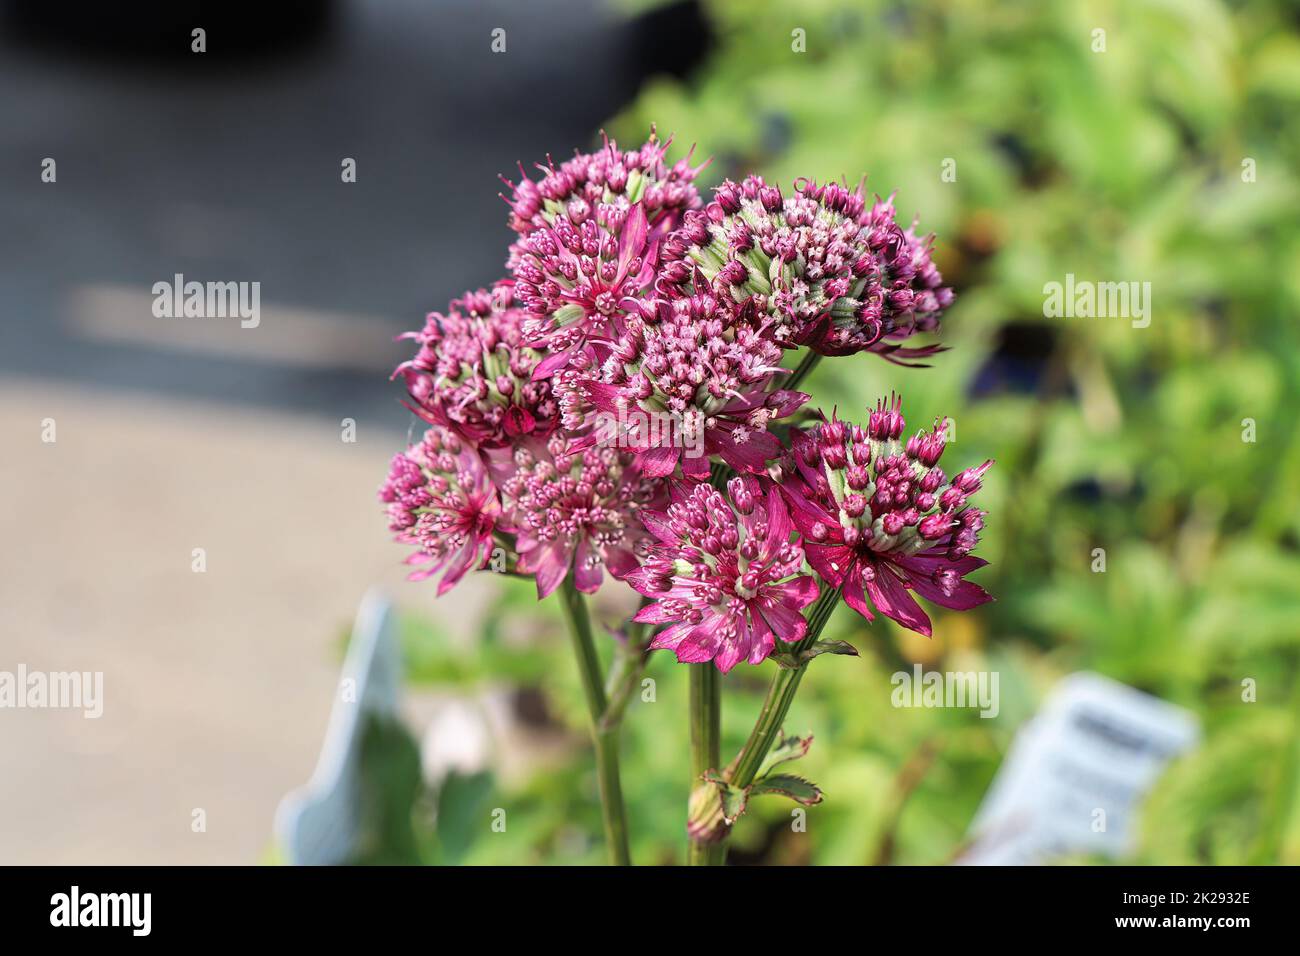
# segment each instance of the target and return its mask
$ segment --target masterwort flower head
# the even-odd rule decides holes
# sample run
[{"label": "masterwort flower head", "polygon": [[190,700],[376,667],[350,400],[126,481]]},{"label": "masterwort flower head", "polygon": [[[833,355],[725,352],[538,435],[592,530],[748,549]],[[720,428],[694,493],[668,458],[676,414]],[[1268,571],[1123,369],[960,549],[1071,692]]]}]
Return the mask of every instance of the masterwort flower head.
[{"label": "masterwort flower head", "polygon": [[547,436],[559,422],[559,407],[546,380],[534,380],[533,374],[542,354],[524,345],[522,327],[527,314],[503,301],[504,288],[492,292],[481,288],[451,302],[447,313],[430,313],[422,330],[402,335],[419,343],[418,353],[393,373],[403,377],[414,404],[410,408],[427,421],[452,428],[471,442],[487,448],[504,446],[526,435]]},{"label": "masterwort flower head", "polygon": [[878,403],[865,428],[833,418],[797,435],[792,444],[794,471],[781,485],[789,500],[793,519],[803,537],[809,563],[826,581],[843,589],[844,600],[868,620],[872,620],[871,607],[908,628],[929,636],[932,622],[909,592],[949,609],[968,609],[993,599],[964,576],[988,562],[971,555],[987,514],[969,504],[992,460],[961,472],[948,481],[938,463],[945,446],[943,421],[930,432],[922,431],[903,441],[904,422],[897,397]]},{"label": "masterwort flower head", "polygon": [[781,494],[767,480],[742,475],[729,481],[726,497],[709,484],[683,484],[673,487],[672,502],[665,512],[644,512],[641,519],[657,540],[642,567],[627,577],[631,586],[653,601],[637,614],[635,621],[666,626],[655,635],[650,647],[673,650],[681,663],[713,662],[724,674],[742,660],[758,665],[774,651],[776,639],[792,644],[804,638],[807,623],[800,612],[817,597],[818,588],[812,577],[802,573],[804,555],[798,543],[790,540],[794,528]]},{"label": "masterwort flower head", "polygon": [[693,181],[704,166],[691,167],[689,154],[670,167],[664,158],[672,140],[660,141],[653,131],[648,140],[634,151],[621,151],[615,141],[606,137],[602,147],[590,153],[576,152],[573,158],[557,166],[548,158],[547,164],[537,166],[543,177],[537,181],[530,179],[521,164],[518,184],[503,179],[511,194],[505,198],[511,209],[510,227],[523,237],[552,226],[563,217],[577,226],[596,215],[602,205],[629,209],[633,204],[642,203],[652,229],[663,233],[676,227],[684,210],[700,207],[701,201]]},{"label": "masterwort flower head", "polygon": [[609,447],[576,449],[572,437],[558,431],[545,442],[530,438],[513,447],[488,451],[489,467],[502,496],[504,511],[502,527],[515,535],[516,572],[535,576],[540,599],[552,593],[571,572],[577,589],[588,594],[597,590],[607,569],[614,578],[621,578],[639,566],[637,552],[649,539],[637,517],[642,508],[660,503],[664,494],[662,483],[646,479],[634,465],[632,455]]},{"label": "masterwort flower head", "polygon": [[762,474],[768,462],[782,454],[780,441],[768,428],[774,421],[792,414],[810,397],[802,392],[767,388],[781,369],[782,349],[743,314],[753,306],[722,302],[708,292],[630,303],[626,330],[594,377],[582,383],[589,400],[600,413],[647,424],[621,437],[624,444],[635,450],[647,476],[670,476],[680,462],[684,476],[699,480],[709,474],[709,456],[716,455],[737,471]]},{"label": "masterwort flower head", "polygon": [[394,457],[387,477],[378,494],[385,504],[390,528],[399,542],[418,547],[405,563],[424,566],[409,574],[410,580],[423,580],[445,570],[437,589],[438,596],[448,592],[469,570],[488,566],[494,546],[493,532],[502,512],[498,496],[479,455],[468,442],[449,429],[436,424],[428,429],[420,442]]},{"label": "masterwort flower head", "polygon": [[905,347],[901,343],[917,331],[938,331],[940,313],[953,301],[930,257],[931,236],[921,240],[895,223],[892,199],[867,203],[861,189],[800,179],[789,197],[756,175],[739,182],[726,181],[714,190],[714,199],[701,211],[687,212],[681,227],[664,241],[660,249],[661,271],[666,282],[684,284],[701,273],[716,295],[737,302],[754,301],[759,318],[772,324],[774,337],[785,347],[807,346],[824,355],[845,355],[869,350],[901,363],[937,352],[939,346]]},{"label": "masterwort flower head", "polygon": [[543,378],[564,367],[574,349],[591,340],[603,343],[620,335],[623,299],[644,293],[656,277],[657,246],[662,236],[678,225],[683,211],[700,206],[700,199],[691,181],[698,171],[685,159],[668,168],[663,156],[666,146],[653,137],[637,151],[620,152],[613,140],[592,154],[580,154],[558,167],[547,165],[540,183],[525,178],[510,187],[511,225],[521,236],[511,247],[506,263],[513,277],[514,295],[532,315],[525,329],[529,342],[551,352],[535,374]]}]

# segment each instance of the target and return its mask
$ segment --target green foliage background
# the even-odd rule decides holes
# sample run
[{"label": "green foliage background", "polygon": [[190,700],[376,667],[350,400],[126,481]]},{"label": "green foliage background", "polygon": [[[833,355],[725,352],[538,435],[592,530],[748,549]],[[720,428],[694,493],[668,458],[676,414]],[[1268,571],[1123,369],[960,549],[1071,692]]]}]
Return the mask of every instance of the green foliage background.
[{"label": "green foliage background", "polygon": [[[609,129],[632,143],[652,124],[714,157],[709,181],[756,171],[786,187],[797,177],[860,178],[938,234],[936,259],[959,297],[945,319],[946,351],[926,370],[897,369],[869,356],[824,361],[807,384],[816,404],[854,418],[878,396],[899,389],[910,429],[947,414],[957,425],[944,465],[997,460],[979,500],[991,512],[980,553],[992,563],[976,577],[999,601],[964,615],[938,615],[932,640],[840,611],[828,629],[858,646],[861,658],[825,657],[813,663],[787,727],[817,736],[802,769],[826,790],[827,803],[809,810],[807,834],[790,833],[788,804],[760,799],[736,828],[734,861],[772,863],[942,863],[952,858],[1015,730],[1062,674],[1091,668],[1195,711],[1205,742],[1163,777],[1145,812],[1138,863],[1300,863],[1300,437],[1294,419],[1300,403],[1300,182],[1300,11],[1273,0],[1127,0],[1112,2],[915,2],[707,0],[703,7],[719,39],[704,65],[687,80],[655,79]],[[510,788],[485,776],[454,780],[434,799],[443,825],[424,834],[426,859],[445,863],[602,862],[599,815],[575,669],[553,609],[536,605],[529,583],[503,580],[482,641],[468,658],[420,619],[407,622],[413,680],[460,687],[505,680],[540,688],[579,744],[569,763]],[[624,775],[638,863],[681,861],[688,773],[684,670],[661,652],[652,656],[655,702],[635,701],[626,719]],[[1001,673],[1001,715],[982,721],[974,711],[892,709],[888,675],[914,661],[949,669],[994,669]],[[1070,273],[1082,280],[1151,282],[1152,322],[1143,329],[1124,319],[1044,318],[1044,284]],[[773,665],[739,668],[723,682],[726,751],[742,743]],[[509,808],[508,838],[487,828],[491,807]],[[613,626],[627,599],[611,593],[601,615]],[[500,636],[510,626],[532,629],[525,644]],[[956,160],[956,182],[941,180],[944,159]],[[795,29],[806,31],[806,53],[792,52]],[[1242,701],[1244,679],[1256,681],[1257,700]],[[1094,29],[1105,29],[1105,52],[1094,52]],[[1105,573],[1092,570],[1097,548],[1105,549]],[[446,819],[481,822],[449,829]]]}]

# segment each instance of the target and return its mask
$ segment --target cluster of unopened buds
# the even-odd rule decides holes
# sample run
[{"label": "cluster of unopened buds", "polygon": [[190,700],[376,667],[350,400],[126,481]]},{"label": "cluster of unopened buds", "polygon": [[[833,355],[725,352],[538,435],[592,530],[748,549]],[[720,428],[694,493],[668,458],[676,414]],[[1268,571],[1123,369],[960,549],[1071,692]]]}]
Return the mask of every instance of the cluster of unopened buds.
[{"label": "cluster of unopened buds", "polygon": [[[752,175],[701,194],[689,156],[670,164],[665,143],[654,137],[630,152],[608,139],[596,150],[507,183],[508,224],[516,235],[506,253],[506,275],[492,287],[466,293],[409,335],[418,351],[394,373],[406,385],[408,407],[429,426],[422,440],[395,457],[380,494],[396,539],[415,548],[413,579],[439,575],[439,595],[475,569],[489,568],[535,578],[540,598],[562,588],[570,612],[607,579],[621,581],[641,595],[642,606],[619,639],[641,632],[634,654],[668,648],[682,662],[728,671],[741,662],[799,668],[825,649],[818,633],[840,599],[869,622],[877,613],[928,636],[932,623],[918,601],[963,610],[992,599],[966,576],[985,563],[972,555],[986,514],[972,503],[991,461],[949,475],[940,467],[947,423],[907,435],[899,397],[883,398],[860,425],[815,411],[800,384],[820,357],[871,353],[904,366],[943,351],[933,338],[953,297],[931,259],[932,238],[898,224],[892,199],[867,198],[862,187],[798,180],[788,190]],[[723,839],[750,794],[774,791],[817,802],[770,767],[777,753],[791,760],[808,741],[768,736],[728,765],[703,775],[692,804],[691,839],[705,845]]]}]

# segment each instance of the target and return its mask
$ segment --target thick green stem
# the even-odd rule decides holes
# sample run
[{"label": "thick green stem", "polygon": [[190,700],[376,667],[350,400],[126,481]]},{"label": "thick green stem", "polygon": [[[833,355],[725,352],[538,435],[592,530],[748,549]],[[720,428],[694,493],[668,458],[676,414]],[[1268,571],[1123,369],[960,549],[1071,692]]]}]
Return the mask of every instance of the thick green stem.
[{"label": "thick green stem", "polygon": [[606,726],[602,723],[606,715],[608,703],[592,632],[591,622],[582,594],[578,592],[571,574],[566,576],[559,591],[561,606],[564,610],[572,639],[590,715],[606,841],[611,860],[616,865],[630,865],[626,817],[619,773],[618,747],[619,725]]},{"label": "thick green stem", "polygon": [[785,720],[806,666],[806,664],[794,669],[781,668],[775,676],[764,701],[757,721],[743,749],[731,777],[731,784],[742,789],[752,784],[760,767]]},{"label": "thick green stem", "polygon": [[[708,770],[720,770],[720,701],[719,674],[712,662],[688,665],[689,677],[692,793],[701,786],[702,777]],[[688,835],[688,864],[693,865],[721,865],[725,848],[719,842],[702,842]]]},{"label": "thick green stem", "polygon": [[[730,778],[731,785],[743,788],[751,785],[785,720],[807,665],[805,661],[794,668],[780,668],[772,681],[755,725],[738,759]],[[806,617],[808,624],[805,637],[793,650],[796,656],[811,647],[816,641],[839,601],[842,592],[823,583],[821,594],[808,610]]]}]

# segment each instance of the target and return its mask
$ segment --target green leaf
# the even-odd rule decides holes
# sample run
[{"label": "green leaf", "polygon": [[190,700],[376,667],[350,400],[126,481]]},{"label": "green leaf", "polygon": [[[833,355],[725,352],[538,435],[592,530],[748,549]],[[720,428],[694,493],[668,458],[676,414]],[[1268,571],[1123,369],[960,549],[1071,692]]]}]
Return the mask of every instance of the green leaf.
[{"label": "green leaf", "polygon": [[802,661],[792,651],[778,651],[769,655],[769,659],[776,663],[780,668],[788,670],[793,670],[797,669],[802,665]]},{"label": "green leaf", "polygon": [[852,644],[842,640],[818,640],[809,648],[801,653],[800,659],[805,662],[823,654],[830,654],[848,656],[858,656],[858,651]]},{"label": "green leaf", "polygon": [[750,788],[750,795],[773,794],[787,797],[806,806],[816,805],[822,801],[823,797],[822,791],[814,784],[806,779],[792,774],[775,774],[757,780]]},{"label": "green leaf", "polygon": [[777,741],[771,748],[759,769],[758,776],[762,777],[770,773],[780,764],[801,758],[806,755],[814,739],[812,735],[805,737],[791,736],[787,737],[782,730]]},{"label": "green leaf", "polygon": [[716,770],[709,770],[702,776],[705,781],[713,784],[717,787],[721,803],[724,819],[728,826],[732,825],[745,811],[750,790],[736,787],[727,782]]},{"label": "green leaf", "polygon": [[489,830],[486,822],[490,817],[490,798],[494,789],[494,782],[490,773],[482,772],[467,775],[452,771],[442,782],[437,794],[437,814],[435,828],[438,863],[445,865],[459,865],[470,851],[479,836]]},{"label": "green leaf", "polygon": [[796,654],[793,650],[779,651],[772,654],[769,657],[784,669],[796,669],[803,666],[814,658],[823,654],[831,654],[847,656],[859,656],[857,649],[847,641],[830,639],[816,641],[812,646]]},{"label": "green leaf", "polygon": [[418,799],[423,792],[418,744],[400,721],[384,715],[367,714],[361,743],[360,800],[361,827],[352,863],[360,865],[413,865],[422,862],[413,821],[413,813]]}]

